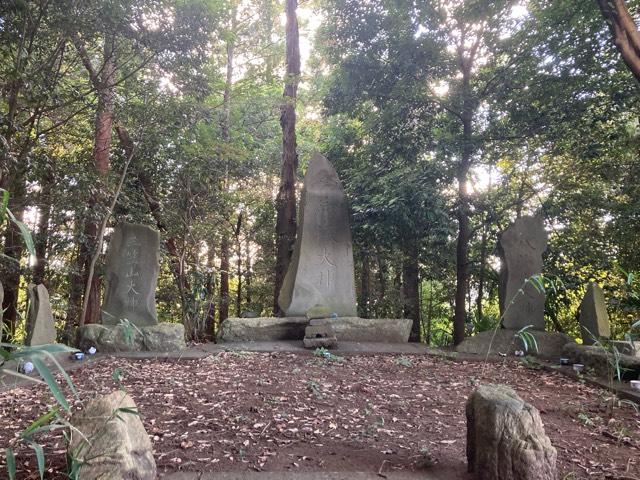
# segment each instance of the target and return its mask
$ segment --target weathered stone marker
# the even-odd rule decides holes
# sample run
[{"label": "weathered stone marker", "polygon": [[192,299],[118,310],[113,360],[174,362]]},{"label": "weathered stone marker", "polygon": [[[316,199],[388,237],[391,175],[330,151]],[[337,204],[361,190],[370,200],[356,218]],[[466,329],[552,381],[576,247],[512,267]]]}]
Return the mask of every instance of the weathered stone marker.
[{"label": "weathered stone marker", "polygon": [[145,480],[156,480],[156,465],[153,456],[152,444],[136,410],[136,405],[129,395],[119,390],[108,395],[100,397],[92,401],[81,410],[73,415],[70,422],[75,428],[72,433],[68,451],[70,457],[81,464],[78,479],[83,480],[105,479],[120,480],[128,479]]},{"label": "weathered stone marker", "polygon": [[604,294],[600,286],[596,283],[590,282],[579,309],[579,320],[583,344],[588,345],[592,345],[600,338],[610,338],[611,334],[609,321]]},{"label": "weathered stone marker", "polygon": [[[519,329],[531,324],[535,330],[544,330],[544,315],[545,295],[537,290],[531,282],[524,282],[533,275],[541,274],[543,264],[542,255],[547,247],[547,234],[541,217],[520,217],[501,234],[498,245],[498,251],[502,260],[499,289],[500,313],[504,313],[503,326],[508,329]],[[520,293],[520,289],[524,289],[524,294]]]},{"label": "weathered stone marker", "polygon": [[356,317],[356,299],[353,254],[347,202],[344,190],[335,170],[325,157],[316,153],[311,160],[305,176],[301,200],[297,237],[292,258],[277,302],[287,317],[304,316],[309,309],[316,305],[323,305],[341,317]]},{"label": "weathered stone marker", "polygon": [[102,321],[104,325],[118,325],[122,319],[127,319],[132,323],[138,326],[147,326],[157,324],[157,317],[155,295],[159,270],[159,235],[157,231],[146,225],[123,223],[116,226],[108,248],[106,263],[106,287],[105,298],[102,310]]},{"label": "weathered stone marker", "polygon": [[533,406],[522,401],[511,388],[501,385],[483,385],[473,392],[466,405],[467,428],[467,449],[468,471],[474,473],[477,480],[557,480],[557,453],[546,434],[538,410]]},{"label": "weathered stone marker", "polygon": [[56,330],[47,289],[41,284],[35,285],[31,283],[28,287],[29,306],[27,324],[26,328],[27,332],[26,345],[31,346],[48,344],[56,342]]}]

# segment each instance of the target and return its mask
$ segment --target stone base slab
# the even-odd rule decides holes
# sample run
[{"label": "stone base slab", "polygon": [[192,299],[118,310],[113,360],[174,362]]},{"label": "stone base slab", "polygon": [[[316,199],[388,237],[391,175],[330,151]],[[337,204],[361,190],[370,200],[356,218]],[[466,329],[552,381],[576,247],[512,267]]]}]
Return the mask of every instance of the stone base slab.
[{"label": "stone base slab", "polygon": [[[615,379],[617,373],[616,360],[613,354],[599,347],[574,344],[567,344],[564,349],[563,355],[568,358],[573,363],[579,363],[585,365],[586,368],[594,370],[596,374],[607,378],[610,376]],[[617,359],[617,363],[623,380],[631,380],[640,379],[640,357],[620,354]]]},{"label": "stone base slab", "polygon": [[[217,338],[219,342],[232,342],[294,340],[302,340],[305,335],[305,329],[309,324],[309,320],[304,317],[260,317],[258,318],[227,318],[221,325]],[[339,317],[330,321],[338,341],[357,342],[404,343],[408,341],[412,323],[411,319],[365,319],[357,317]]]},{"label": "stone base slab", "polygon": [[[454,349],[459,352],[482,355],[486,355],[491,344],[490,355],[505,354],[513,356],[516,350],[525,350],[521,341],[515,337],[516,330],[502,329],[495,330],[495,338],[493,330],[481,332],[473,336],[466,339]],[[537,353],[530,344],[527,354],[555,360],[557,361],[562,355],[564,346],[568,343],[575,343],[570,337],[564,334],[555,332],[547,332],[530,330],[529,332],[533,335],[537,343],[538,349]]]},{"label": "stone base slab", "polygon": [[108,326],[97,324],[84,325],[78,329],[78,348],[84,351],[88,350],[92,346],[102,353],[136,352],[145,351],[172,352],[186,349],[184,325],[176,323],[160,323],[156,325],[141,327]]}]

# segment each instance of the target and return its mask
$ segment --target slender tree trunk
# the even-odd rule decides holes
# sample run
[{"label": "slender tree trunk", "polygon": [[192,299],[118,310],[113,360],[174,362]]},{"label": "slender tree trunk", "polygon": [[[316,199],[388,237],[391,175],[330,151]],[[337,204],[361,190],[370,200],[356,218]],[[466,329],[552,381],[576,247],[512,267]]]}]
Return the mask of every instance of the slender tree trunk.
[{"label": "slender tree trunk", "polygon": [[245,268],[245,300],[247,305],[251,308],[252,298],[252,264],[250,242],[248,234],[245,240],[245,257],[246,261]]},{"label": "slender tree trunk", "polygon": [[215,251],[212,244],[209,245],[207,262],[209,269],[208,279],[207,281],[206,288],[208,299],[207,307],[205,318],[205,335],[215,339],[215,303],[214,299],[216,290],[214,269]]},{"label": "slender tree trunk", "polygon": [[242,251],[240,243],[238,241],[237,256],[236,271],[237,279],[236,304],[236,316],[239,317],[241,316],[242,301],[243,287],[242,262]]},{"label": "slender tree trunk", "polygon": [[50,168],[42,180],[41,190],[39,197],[39,214],[37,232],[35,241],[36,261],[33,267],[33,283],[39,284],[44,282],[46,268],[50,218],[52,209],[52,192],[53,176]]},{"label": "slender tree trunk", "polygon": [[360,298],[359,305],[363,318],[369,318],[370,314],[371,278],[371,269],[370,256],[368,251],[363,249],[361,252],[362,260],[361,283]]},{"label": "slender tree trunk", "polygon": [[383,317],[387,317],[390,312],[386,306],[384,301],[387,293],[387,279],[389,274],[387,264],[380,249],[377,249],[376,255],[378,267],[378,283],[377,302],[377,306],[381,305],[384,307],[381,312],[379,307],[376,312],[376,316]]},{"label": "slender tree trunk", "polygon": [[283,136],[283,151],[280,184],[276,200],[277,217],[276,222],[276,260],[273,310],[277,314],[281,314],[278,303],[278,298],[291,258],[292,248],[296,234],[296,198],[295,191],[296,173],[298,162],[296,139],[296,106],[297,94],[300,72],[300,55],[298,23],[296,14],[297,6],[297,0],[285,0],[285,8],[287,20],[286,27],[286,76],[280,120]]},{"label": "slender tree trunk", "polygon": [[416,252],[404,257],[402,267],[402,285],[403,303],[404,307],[403,316],[412,320],[412,325],[409,342],[420,342],[421,338],[421,323],[420,312],[419,289],[419,264]]},{"label": "slender tree trunk", "polygon": [[223,235],[220,248],[221,256],[220,286],[219,313],[219,321],[222,322],[229,316],[229,270],[230,266],[229,259],[229,247],[227,235]]},{"label": "slender tree trunk", "polygon": [[473,109],[470,88],[470,64],[463,63],[463,99],[462,124],[463,128],[462,139],[462,152],[457,172],[458,190],[458,209],[457,214],[459,227],[458,232],[456,252],[456,284],[453,326],[453,339],[455,346],[465,339],[466,313],[465,305],[466,301],[466,293],[469,276],[469,264],[468,255],[470,235],[469,215],[470,207],[470,202],[467,184],[473,151],[472,140],[472,131]]},{"label": "slender tree trunk", "polygon": [[476,301],[477,321],[482,324],[483,318],[483,300],[484,294],[485,272],[485,266],[487,254],[487,236],[486,225],[484,225],[482,232],[480,250],[480,255],[478,271],[478,291]]}]

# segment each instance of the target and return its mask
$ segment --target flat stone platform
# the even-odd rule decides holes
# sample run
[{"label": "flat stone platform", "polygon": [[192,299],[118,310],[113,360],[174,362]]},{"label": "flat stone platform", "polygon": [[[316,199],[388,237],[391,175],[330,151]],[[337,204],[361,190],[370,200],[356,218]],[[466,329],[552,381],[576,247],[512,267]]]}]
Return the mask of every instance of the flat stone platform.
[{"label": "flat stone platform", "polygon": [[200,472],[180,472],[164,475],[160,474],[159,478],[166,480],[371,480],[385,478],[391,480],[445,480],[451,477],[444,474],[436,474],[428,472],[388,472],[377,474],[373,472],[291,472],[239,472],[235,473],[229,472],[204,473]]},{"label": "flat stone platform", "polygon": [[[294,340],[302,340],[309,321],[304,317],[281,317],[235,318],[231,317],[223,321],[218,334],[218,342],[224,343],[231,342],[250,342]],[[331,324],[339,342],[366,342],[389,343],[403,343],[408,341],[412,323],[411,319],[365,319],[357,317],[340,317],[331,320]]]}]

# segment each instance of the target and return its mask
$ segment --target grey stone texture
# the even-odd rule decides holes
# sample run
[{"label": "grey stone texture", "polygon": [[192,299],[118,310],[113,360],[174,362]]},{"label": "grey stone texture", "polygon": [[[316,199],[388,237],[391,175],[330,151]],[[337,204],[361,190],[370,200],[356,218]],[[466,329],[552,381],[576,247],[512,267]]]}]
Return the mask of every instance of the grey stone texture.
[{"label": "grey stone texture", "polygon": [[319,319],[330,318],[334,312],[329,307],[322,305],[316,305],[308,309],[305,315],[309,320],[315,319]]},{"label": "grey stone texture", "polygon": [[[579,363],[584,365],[588,370],[592,370],[598,375],[607,378],[612,375],[616,379],[616,372],[614,366],[616,362],[612,353],[606,351],[602,348],[595,346],[572,344],[566,344],[563,351],[563,356],[570,359],[571,363]],[[619,354],[617,362],[619,366],[622,379],[627,380],[631,380],[640,378],[640,357],[631,355]]]},{"label": "grey stone texture", "polygon": [[[293,340],[302,340],[304,336],[304,331],[309,322],[306,317],[288,317],[278,318],[274,317],[246,318],[235,318],[231,317],[223,321],[218,334],[218,341],[223,342],[231,342]],[[357,342],[404,343],[408,341],[412,323],[411,319],[364,319],[357,317],[340,317],[330,320],[338,341]]]},{"label": "grey stone texture", "polygon": [[584,297],[579,308],[579,320],[582,340],[584,345],[591,345],[601,338],[610,338],[611,333],[609,320],[604,292],[598,284],[591,282],[588,286]]},{"label": "grey stone texture", "polygon": [[[499,329],[495,333],[495,338],[493,330],[481,332],[471,337],[467,338],[454,349],[461,353],[465,353],[482,355],[486,355],[489,348],[491,346],[490,355],[497,355],[500,353],[514,355],[515,350],[525,350],[521,340],[515,337],[515,330]],[[568,343],[575,343],[573,339],[564,334],[556,332],[530,331],[536,341],[538,348],[537,352],[530,346],[526,353],[532,355],[557,361],[562,356],[564,347]]]},{"label": "grey stone texture", "polygon": [[303,341],[305,348],[318,348],[322,347],[327,348],[333,348],[337,347],[337,338],[332,325],[332,320],[328,318],[313,318],[305,329],[305,333]]},{"label": "grey stone texture", "polygon": [[[502,260],[500,275],[499,290],[500,313],[504,314],[503,327],[510,329],[519,329],[531,324],[535,330],[544,330],[544,313],[545,295],[537,290],[531,282],[524,282],[533,275],[541,274],[543,265],[542,255],[547,247],[547,237],[542,218],[538,216],[533,217],[525,216],[518,219],[501,234],[498,244],[498,252]],[[520,293],[523,288],[524,294]]]},{"label": "grey stone texture", "polygon": [[[157,472],[151,442],[140,418],[136,412],[136,405],[129,395],[119,390],[108,395],[99,397],[89,403],[81,410],[73,414],[70,423],[79,431],[72,430],[71,439],[68,449],[69,455],[81,464],[78,480],[155,480]],[[123,408],[130,411],[118,411]]]},{"label": "grey stone texture", "polygon": [[36,285],[30,284],[28,288],[29,305],[26,329],[27,333],[25,344],[29,346],[41,345],[55,343],[56,339],[56,334],[55,323],[52,312],[48,292],[44,285],[40,284]]},{"label": "grey stone texture", "polygon": [[610,342],[621,354],[640,357],[640,341],[619,340],[615,340]]},{"label": "grey stone texture", "polygon": [[4,331],[3,330],[3,308],[2,308],[4,296],[4,291],[2,283],[0,281],[0,332]]},{"label": "grey stone texture", "polygon": [[291,317],[304,316],[309,309],[320,304],[343,317],[357,316],[353,253],[347,201],[344,190],[335,170],[328,160],[316,152],[312,158],[305,176],[301,199],[297,236],[293,254],[279,297],[278,302],[285,315]]},{"label": "grey stone texture", "polygon": [[155,295],[159,270],[159,254],[160,238],[158,232],[149,226],[139,224],[123,223],[116,226],[109,245],[106,260],[106,286],[104,303],[102,309],[102,321],[104,325],[118,325],[122,319],[127,319],[132,323],[138,326],[147,326],[157,324],[157,317]]},{"label": "grey stone texture", "polygon": [[540,415],[537,409],[521,400],[511,388],[501,385],[484,385],[476,389],[469,398],[466,408],[467,426],[467,450],[468,470],[473,473],[476,480],[557,480],[557,453],[546,434]]},{"label": "grey stone texture", "polygon": [[85,352],[92,346],[102,353],[137,352],[141,351],[164,352],[173,352],[186,349],[184,325],[176,323],[160,323],[160,324],[143,327],[137,327],[133,326],[128,328],[123,325],[111,326],[92,324],[82,326],[78,330],[78,347]]}]

